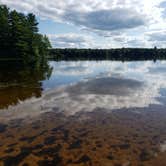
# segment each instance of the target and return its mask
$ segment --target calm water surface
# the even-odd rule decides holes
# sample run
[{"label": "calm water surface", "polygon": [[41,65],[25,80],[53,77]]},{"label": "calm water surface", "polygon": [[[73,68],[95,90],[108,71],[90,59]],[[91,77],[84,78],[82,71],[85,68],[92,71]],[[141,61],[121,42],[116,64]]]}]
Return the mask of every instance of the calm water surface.
[{"label": "calm water surface", "polygon": [[50,61],[50,68],[43,70],[32,70],[14,65],[1,65],[0,72],[0,165],[10,166],[21,165],[19,166],[36,165],[43,166],[47,165],[70,166],[166,166],[166,61],[159,61],[155,62],[151,61],[126,62],[112,61],[64,61],[58,62]]}]

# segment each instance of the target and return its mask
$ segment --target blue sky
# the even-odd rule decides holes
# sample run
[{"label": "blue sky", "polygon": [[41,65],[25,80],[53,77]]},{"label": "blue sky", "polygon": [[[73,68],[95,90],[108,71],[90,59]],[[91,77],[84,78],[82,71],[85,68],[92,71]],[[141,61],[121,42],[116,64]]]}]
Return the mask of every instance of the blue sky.
[{"label": "blue sky", "polygon": [[50,1],[44,0],[17,0],[13,1],[9,0],[0,0],[0,4],[4,4],[8,6],[13,9],[26,13],[33,12],[37,17],[39,24],[39,28],[41,33],[46,34],[50,39],[52,43],[53,47],[57,47],[64,48],[68,47],[73,48],[108,48],[131,47],[166,47],[166,0],[84,0],[80,1],[76,0],[54,0]]}]

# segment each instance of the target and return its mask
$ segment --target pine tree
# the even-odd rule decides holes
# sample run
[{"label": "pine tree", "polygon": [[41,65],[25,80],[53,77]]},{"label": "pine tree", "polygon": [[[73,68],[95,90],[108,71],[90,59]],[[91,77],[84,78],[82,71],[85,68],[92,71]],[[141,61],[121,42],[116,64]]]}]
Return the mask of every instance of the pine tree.
[{"label": "pine tree", "polygon": [[44,57],[45,59],[48,53],[48,49],[52,46],[51,45],[47,37],[42,35],[38,33],[38,23],[36,18],[34,14],[31,13],[27,15],[25,15],[14,10],[11,11],[5,6],[0,5],[0,53],[0,57],[2,57],[2,53],[7,58],[9,57],[21,59],[24,63],[29,63],[29,64],[38,62],[43,61]]}]

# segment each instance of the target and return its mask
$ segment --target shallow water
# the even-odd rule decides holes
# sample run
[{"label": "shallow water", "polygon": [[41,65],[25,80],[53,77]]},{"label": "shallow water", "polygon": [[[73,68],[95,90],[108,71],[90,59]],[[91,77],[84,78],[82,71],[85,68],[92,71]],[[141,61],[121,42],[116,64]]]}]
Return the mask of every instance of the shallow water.
[{"label": "shallow water", "polygon": [[166,61],[160,61],[154,62],[150,61],[134,62],[101,61],[97,62],[93,61],[83,61],[67,62],[64,61],[60,62],[49,62],[53,68],[51,76],[47,77],[42,73],[40,74],[24,72],[23,75],[18,68],[17,72],[2,70],[0,73],[0,122],[0,165],[35,165],[86,166],[165,166],[166,164],[166,103]]}]

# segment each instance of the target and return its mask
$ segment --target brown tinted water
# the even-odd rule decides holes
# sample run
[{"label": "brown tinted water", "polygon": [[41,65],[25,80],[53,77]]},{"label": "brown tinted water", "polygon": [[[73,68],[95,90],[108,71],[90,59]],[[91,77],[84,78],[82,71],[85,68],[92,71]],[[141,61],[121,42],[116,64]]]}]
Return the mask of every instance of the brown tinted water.
[{"label": "brown tinted water", "polygon": [[[164,70],[165,63],[154,64],[150,62],[133,63],[126,64],[109,62],[103,64],[94,62],[89,66],[85,63],[74,63],[71,68],[71,62],[67,63],[55,63],[52,75],[48,81],[35,81],[41,84],[24,83],[17,84],[18,88],[9,86],[0,89],[1,99],[14,101],[17,96],[24,96],[27,89],[27,100],[23,103],[18,102],[26,99],[24,98],[19,99],[17,103],[11,105],[12,101],[7,103],[0,112],[0,165],[9,166],[21,165],[20,166],[34,165],[45,166],[49,165],[56,166],[134,166],[166,166],[166,113],[165,68]],[[92,65],[99,70],[99,72],[89,73],[88,68],[92,71]],[[81,66],[81,70],[75,70]],[[5,95],[5,91],[10,95]],[[62,87],[58,85],[66,85]],[[17,91],[19,95],[15,95]],[[38,97],[37,101],[34,97]]]},{"label": "brown tinted water", "polygon": [[20,119],[10,121],[7,125],[1,124],[0,127],[0,138],[1,142],[0,147],[0,164],[5,166],[14,165],[54,165],[67,166],[65,165],[74,166],[86,165],[103,166],[126,166],[130,165],[139,166],[154,166],[158,165],[162,166],[166,165],[166,147],[165,149],[166,132],[165,128],[166,116],[165,108],[161,107],[156,107],[155,110],[150,111],[147,109],[131,109],[115,110],[111,113],[107,110],[101,109],[97,109],[89,113],[78,113],[73,116],[67,117],[60,113],[52,112],[43,114],[35,119],[27,118],[26,120]]}]

